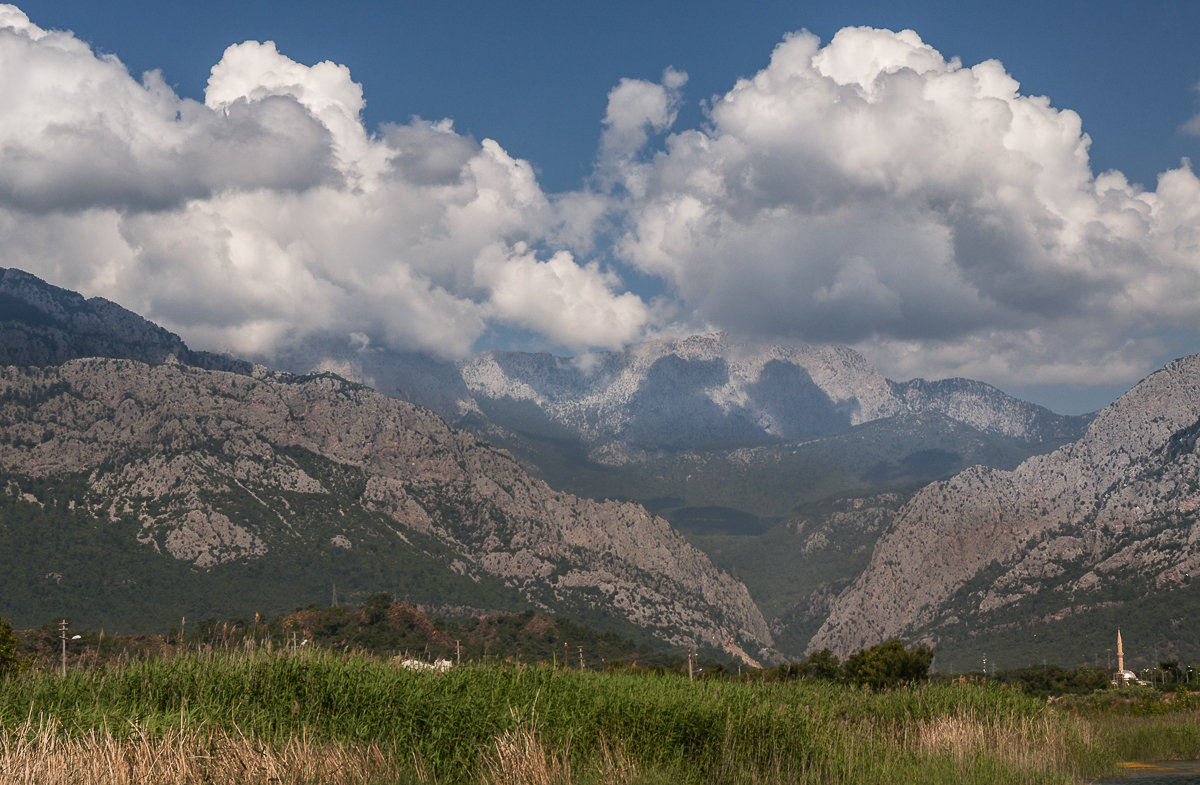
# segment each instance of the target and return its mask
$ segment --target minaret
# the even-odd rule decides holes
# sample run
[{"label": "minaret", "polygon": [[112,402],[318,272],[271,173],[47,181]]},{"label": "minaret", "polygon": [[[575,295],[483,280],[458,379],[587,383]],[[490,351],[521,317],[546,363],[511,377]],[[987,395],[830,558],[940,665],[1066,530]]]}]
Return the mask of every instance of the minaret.
[{"label": "minaret", "polygon": [[1117,643],[1118,673],[1123,674],[1125,670],[1124,664],[1122,639],[1120,629],[1118,629],[1117,636]]}]

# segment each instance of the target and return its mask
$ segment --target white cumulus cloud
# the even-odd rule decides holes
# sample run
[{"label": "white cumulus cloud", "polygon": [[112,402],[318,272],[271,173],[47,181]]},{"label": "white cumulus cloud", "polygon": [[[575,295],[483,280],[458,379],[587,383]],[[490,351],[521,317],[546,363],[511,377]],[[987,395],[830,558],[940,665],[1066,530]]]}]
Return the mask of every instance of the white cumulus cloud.
[{"label": "white cumulus cloud", "polygon": [[1161,176],[1156,192],[1140,191],[1118,173],[1093,174],[1079,115],[1053,107],[1047,98],[1022,95],[1017,82],[994,60],[967,67],[927,46],[916,33],[847,27],[825,45],[808,32],[788,36],[775,50],[767,67],[712,101],[705,127],[669,135],[662,152],[641,162],[627,149],[621,172],[629,192],[619,253],[642,271],[662,277],[698,320],[761,338],[795,338],[856,344],[895,375],[947,375],[977,369],[983,378],[1006,383],[1101,381],[1145,371],[1150,351],[1163,349],[1147,331],[1165,326],[1192,327],[1200,316],[1200,183],[1186,164]]},{"label": "white cumulus cloud", "polygon": [[1093,172],[1080,116],[1025,93],[997,60],[968,66],[943,56],[914,33],[847,27],[826,43],[803,31],[783,38],[764,69],[705,102],[701,127],[676,129],[688,76],[668,67],[658,81],[622,79],[609,93],[592,180],[573,192],[545,194],[530,162],[511,156],[498,141],[461,135],[450,120],[411,119],[370,129],[363,126],[364,91],[343,64],[298,64],[269,41],[233,43],[212,68],[202,102],[177,96],[156,71],[135,78],[116,56],[99,55],[70,32],[44,30],[13,5],[0,5],[0,237],[6,266],[20,267],[62,286],[112,299],[174,330],[195,346],[263,358],[302,356],[307,345],[416,350],[459,356],[494,336],[531,335],[545,346],[614,348],[660,329],[724,329],[750,338],[852,343],[894,377],[966,375],[1005,385],[1133,382],[1173,350],[1195,351],[1200,313],[1200,181],[1187,163],[1161,174],[1153,191],[1129,183],[1120,172]]},{"label": "white cumulus cloud", "polygon": [[580,262],[564,251],[531,252],[596,213],[582,196],[560,218],[527,162],[511,157],[497,142],[458,135],[450,121],[428,122],[417,118],[371,131],[362,126],[363,92],[346,67],[327,61],[308,66],[291,60],[269,41],[232,44],[211,71],[203,103],[178,97],[154,71],[136,80],[116,57],[97,54],[71,33],[41,29],[14,5],[0,5],[0,236],[7,265],[22,267],[59,285],[110,298],[180,333],[196,346],[267,358],[307,342],[422,350],[444,355],[464,354],[493,326],[534,330],[549,345],[613,347],[640,336],[650,315],[645,305],[596,262]]},{"label": "white cumulus cloud", "polygon": [[665,131],[675,122],[681,98],[681,88],[686,84],[687,74],[668,67],[660,84],[638,79],[623,79],[609,93],[606,113],[603,120],[604,132],[601,141],[601,161],[604,168],[626,163],[646,145],[650,129],[659,134]]}]

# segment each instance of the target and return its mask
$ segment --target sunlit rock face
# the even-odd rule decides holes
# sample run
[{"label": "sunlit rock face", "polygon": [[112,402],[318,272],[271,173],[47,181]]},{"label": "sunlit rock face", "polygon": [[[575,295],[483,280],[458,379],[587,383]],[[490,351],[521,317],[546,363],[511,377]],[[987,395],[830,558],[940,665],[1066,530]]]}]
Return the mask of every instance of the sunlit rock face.
[{"label": "sunlit rock face", "polygon": [[1129,598],[1185,587],[1200,566],[1200,454],[1196,451],[1200,424],[1200,354],[1177,360],[1150,376],[1096,416],[1081,439],[1046,455],[1032,457],[1010,472],[976,467],[920,490],[897,514],[889,530],[879,539],[869,566],[832,604],[827,620],[812,641],[812,647],[848,652],[871,642],[921,631],[936,638],[938,626],[977,619],[1042,593],[1058,597],[1047,618],[1079,612],[1104,589],[1127,586]]}]

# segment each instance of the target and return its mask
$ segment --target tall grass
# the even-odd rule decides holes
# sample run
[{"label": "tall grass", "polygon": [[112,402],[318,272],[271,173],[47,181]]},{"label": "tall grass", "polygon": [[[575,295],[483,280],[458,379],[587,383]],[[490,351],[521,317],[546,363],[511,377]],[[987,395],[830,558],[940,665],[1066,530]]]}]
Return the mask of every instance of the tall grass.
[{"label": "tall grass", "polygon": [[957,783],[1067,783],[1104,770],[1115,761],[1097,752],[1084,722],[1009,690],[971,685],[936,685],[877,694],[819,682],[780,684],[688,680],[672,675],[582,673],[548,668],[461,667],[442,674],[409,671],[375,658],[314,653],[194,653],[56,676],[47,672],[10,681],[0,691],[3,750],[18,750],[29,759],[83,755],[81,744],[136,758],[149,748],[174,750],[204,762],[218,748],[237,764],[239,743],[281,761],[300,757],[329,762],[279,777],[285,782],[576,783]]},{"label": "tall grass", "polygon": [[1115,756],[1122,760],[1192,760],[1200,758],[1200,712],[1193,711],[1166,715],[1102,715],[1091,718],[1089,722],[1094,729],[1096,744],[1112,751]]},{"label": "tall grass", "polygon": [[152,736],[133,724],[119,734],[102,727],[68,735],[56,721],[43,718],[0,731],[0,782],[34,785],[143,785],[147,783],[175,783],[179,785],[208,785],[215,782],[244,783],[324,783],[328,785],[370,782],[396,782],[398,767],[376,746],[332,744],[301,734],[276,745],[266,745],[249,736],[212,729],[205,731],[171,728]]}]

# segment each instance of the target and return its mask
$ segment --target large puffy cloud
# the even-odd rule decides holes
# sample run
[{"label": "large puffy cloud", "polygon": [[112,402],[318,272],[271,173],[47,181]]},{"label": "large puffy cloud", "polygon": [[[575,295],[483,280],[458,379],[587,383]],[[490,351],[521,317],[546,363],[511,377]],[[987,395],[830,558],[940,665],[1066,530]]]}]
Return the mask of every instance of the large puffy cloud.
[{"label": "large puffy cloud", "polygon": [[465,353],[494,326],[533,330],[545,344],[581,348],[620,345],[643,334],[650,312],[609,271],[561,251],[534,252],[570,223],[540,189],[531,167],[491,140],[477,141],[456,133],[450,121],[432,123],[417,119],[370,133],[362,126],[363,92],[344,66],[326,62],[308,66],[290,60],[268,41],[231,45],[211,72],[203,103],[180,98],[153,72],[136,81],[116,57],[98,55],[70,33],[42,30],[14,6],[0,5],[0,240],[6,249],[4,262],[89,294],[106,296],[169,327],[197,346],[269,359],[304,342],[424,350],[447,356]]},{"label": "large puffy cloud", "polygon": [[617,346],[649,320],[649,310],[640,298],[628,292],[615,298],[608,295],[619,283],[612,274],[603,272],[595,262],[580,268],[569,252],[560,251],[546,261],[540,261],[520,244],[512,252],[506,254],[495,248],[491,264],[477,267],[477,276],[492,293],[489,302],[491,312],[504,321],[543,334],[558,335],[564,343],[575,345],[600,344]]},{"label": "large puffy cloud", "polygon": [[626,228],[618,249],[631,264],[668,282],[699,320],[753,336],[854,343],[895,375],[969,373],[1006,384],[1134,379],[1163,347],[1150,333],[1163,326],[1193,326],[1200,315],[1200,184],[1187,165],[1162,175],[1156,192],[1140,191],[1118,173],[1092,174],[1079,116],[1052,107],[1046,98],[1025,96],[999,63],[991,60],[968,68],[939,54],[913,33],[847,27],[824,46],[807,32],[790,36],[776,48],[767,67],[711,102],[706,128],[675,133],[649,162],[627,153],[608,175],[626,183]]},{"label": "large puffy cloud", "polygon": [[[763,70],[707,102],[704,126],[667,135],[677,118],[687,75],[667,68],[659,82],[623,79],[609,94],[594,179],[578,192],[543,194],[530,163],[511,157],[498,142],[459,135],[447,119],[363,128],[363,90],[343,65],[296,63],[267,42],[233,44],[212,69],[203,102],[180,98],[153,72],[135,80],[116,57],[98,55],[70,33],[42,30],[14,6],[0,5],[0,233],[5,265],[22,267],[60,285],[111,298],[181,333],[193,345],[259,357],[303,356],[303,346],[415,349],[456,356],[497,335],[531,335],[547,346],[616,347],[661,326],[721,328],[752,338],[852,342],[894,377],[966,375],[1002,384],[1108,383],[1134,381],[1170,352],[1194,351],[1200,314],[1200,183],[1187,164],[1161,175],[1154,191],[1141,190],[1116,172],[1093,173],[1079,116],[1027,95],[995,60],[968,67],[944,57],[910,31],[844,29],[825,45],[806,32],[784,38]],[[595,258],[632,266],[648,289],[667,292],[649,305]]]},{"label": "large puffy cloud", "polygon": [[191,198],[202,198],[229,188],[303,189],[334,178],[328,130],[295,101],[282,97],[231,106],[217,114],[192,101],[180,100],[153,71],[136,83],[116,57],[98,57],[70,34],[42,31],[9,5],[0,20],[0,206],[23,211],[81,210],[96,207],[142,210],[169,208]]}]

